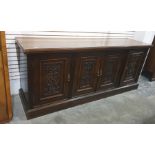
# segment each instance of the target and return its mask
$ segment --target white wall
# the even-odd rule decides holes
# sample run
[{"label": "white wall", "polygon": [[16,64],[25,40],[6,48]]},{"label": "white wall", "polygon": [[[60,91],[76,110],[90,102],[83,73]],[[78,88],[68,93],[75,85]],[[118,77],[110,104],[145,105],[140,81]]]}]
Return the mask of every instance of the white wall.
[{"label": "white wall", "polygon": [[[139,41],[143,41],[142,42],[151,44],[153,40],[155,33],[155,31],[136,31],[134,35],[134,39]],[[147,57],[149,53],[149,50],[147,54],[147,55],[142,68],[141,73],[142,71],[144,66],[147,59]]]},{"label": "white wall", "polygon": [[7,45],[8,57],[9,70],[11,87],[11,94],[18,94],[18,91],[20,87],[20,76],[18,64],[17,58],[17,54],[15,46],[15,37],[28,36],[35,37],[33,36],[44,37],[81,37],[94,37],[115,38],[124,38],[128,37],[129,38],[133,38],[135,32],[133,31],[112,31],[94,32],[61,32],[43,31],[6,31],[6,41]]},{"label": "white wall", "polygon": [[145,43],[152,43],[154,35],[155,35],[155,31],[136,31],[134,35],[134,39],[140,41],[144,42]]}]

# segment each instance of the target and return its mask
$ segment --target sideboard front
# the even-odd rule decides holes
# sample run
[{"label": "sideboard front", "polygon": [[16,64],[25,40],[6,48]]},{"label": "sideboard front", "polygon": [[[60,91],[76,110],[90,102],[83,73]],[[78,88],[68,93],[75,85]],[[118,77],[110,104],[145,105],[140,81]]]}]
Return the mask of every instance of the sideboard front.
[{"label": "sideboard front", "polygon": [[[21,56],[19,62],[22,62],[24,56],[26,62],[24,67],[28,68],[27,69],[26,78],[21,78],[21,86],[20,93],[21,99],[25,109],[26,114],[28,119],[43,115],[52,112],[99,99],[131,90],[138,88],[138,79],[141,72],[144,61],[149,47],[147,46],[128,47],[124,48],[120,47],[114,48],[101,48],[75,49],[53,49],[46,51],[39,49],[34,51],[28,50],[28,54],[27,52],[26,55],[24,50],[18,42],[17,47]],[[20,63],[20,71],[22,71],[22,63]]]}]

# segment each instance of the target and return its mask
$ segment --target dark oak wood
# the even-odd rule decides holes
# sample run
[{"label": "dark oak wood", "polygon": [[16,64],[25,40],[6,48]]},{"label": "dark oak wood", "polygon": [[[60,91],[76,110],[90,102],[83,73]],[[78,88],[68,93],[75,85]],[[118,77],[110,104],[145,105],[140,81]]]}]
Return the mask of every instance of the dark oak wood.
[{"label": "dark oak wood", "polygon": [[121,53],[125,51],[119,52],[117,50],[117,54],[115,51],[113,52],[108,53],[103,56],[100,57],[100,65],[98,77],[99,81],[98,82],[98,89],[103,90],[111,89],[115,88],[119,86],[119,81],[121,74],[122,68],[123,70],[122,66],[124,66],[124,61],[123,61],[125,57],[125,54]]},{"label": "dark oak wood", "polygon": [[78,54],[76,57],[76,62],[75,66],[76,66],[74,77],[74,95],[79,95],[88,93],[96,91],[97,75],[98,70],[99,66],[99,58],[96,56],[88,53],[86,54]]},{"label": "dark oak wood", "polygon": [[133,85],[121,87],[122,88],[112,89],[114,90],[101,91],[94,93],[90,93],[84,96],[82,96],[66,100],[64,100],[58,101],[53,103],[53,102],[46,105],[47,106],[42,106],[31,109],[26,109],[28,108],[24,106],[28,104],[24,93],[22,89],[19,90],[19,94],[25,111],[27,119],[30,119],[47,114],[52,112],[56,112],[56,111],[65,109],[79,105],[87,103],[93,101],[108,97],[110,96],[119,94],[125,92],[133,90],[138,88],[138,84],[133,84]]},{"label": "dark oak wood", "polygon": [[142,68],[142,64],[143,65],[147,52],[146,54],[145,50],[141,50],[135,51],[137,50],[133,50],[129,51],[129,52],[127,56],[125,67],[121,80],[121,84],[120,84],[121,86],[134,83],[137,81]]},{"label": "dark oak wood", "polygon": [[60,55],[58,56],[54,54],[46,56],[41,55],[37,57],[39,58],[37,59],[36,60],[34,55],[29,58],[35,60],[36,62],[33,67],[34,73],[36,77],[34,82],[38,85],[36,90],[33,92],[33,96],[36,98],[33,105],[36,106],[40,105],[38,104],[43,104],[49,102],[68,98],[69,96],[69,92],[70,78],[70,63],[71,59],[69,55],[62,54],[60,57]]},{"label": "dark oak wood", "polygon": [[[145,44],[129,39],[91,39],[84,39],[74,38],[73,40],[70,38],[66,39],[43,39],[21,38],[17,40],[17,50],[19,50],[20,55],[19,59],[20,71],[22,71],[23,67],[27,68],[25,75],[21,75],[21,85],[20,94],[23,105],[28,119],[52,112],[88,102],[127,91],[135,89],[138,87],[137,81],[148,50],[151,45]],[[23,63],[23,58],[25,58],[25,63]]]},{"label": "dark oak wood", "polygon": [[155,36],[153,42],[153,47],[151,48],[145,64],[142,74],[143,75],[149,78],[150,81],[155,81]]},{"label": "dark oak wood", "polygon": [[8,68],[7,53],[6,48],[5,33],[4,31],[0,31],[0,123],[4,123],[10,121],[12,118],[12,106],[11,101],[10,86],[9,75]]}]

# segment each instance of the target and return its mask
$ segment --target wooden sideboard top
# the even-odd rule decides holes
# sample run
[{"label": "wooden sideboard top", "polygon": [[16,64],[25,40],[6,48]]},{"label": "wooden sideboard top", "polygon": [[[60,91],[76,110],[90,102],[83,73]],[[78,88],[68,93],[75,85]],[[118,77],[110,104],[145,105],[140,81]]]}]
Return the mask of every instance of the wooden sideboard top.
[{"label": "wooden sideboard top", "polygon": [[32,53],[45,52],[51,51],[50,52],[55,51],[53,52],[57,51],[79,49],[85,49],[104,48],[118,48],[145,47],[151,47],[152,45],[137,41],[132,39],[124,38],[119,39],[117,38],[107,38],[109,39],[101,38],[45,38],[27,37],[17,37],[16,40],[17,44],[23,49],[25,54]]}]

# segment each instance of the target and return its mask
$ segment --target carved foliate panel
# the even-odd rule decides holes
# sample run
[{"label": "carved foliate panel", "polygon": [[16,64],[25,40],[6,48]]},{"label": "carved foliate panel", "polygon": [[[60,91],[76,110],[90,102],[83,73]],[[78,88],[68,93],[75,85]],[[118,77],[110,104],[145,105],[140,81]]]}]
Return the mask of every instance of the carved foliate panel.
[{"label": "carved foliate panel", "polygon": [[129,62],[127,65],[126,76],[125,74],[126,78],[127,79],[134,78],[135,71],[137,67],[136,68],[137,65],[138,57],[135,58],[130,61]]},{"label": "carved foliate panel", "polygon": [[137,82],[138,77],[141,70],[142,63],[144,62],[144,58],[145,54],[144,52],[141,52],[137,53],[131,53],[128,55],[128,59],[126,64],[123,76],[122,83],[124,83]]},{"label": "carved foliate panel", "polygon": [[48,96],[53,95],[59,93],[61,93],[62,89],[61,91],[61,80],[62,72],[61,70],[63,66],[62,67],[62,63],[52,64],[45,64],[47,63],[43,64],[42,68],[44,73],[45,78],[43,90],[43,96]]},{"label": "carved foliate panel", "polygon": [[144,58],[144,53],[141,53],[137,54],[131,54],[128,59],[128,62],[126,66],[126,74],[125,75],[126,79],[135,78],[137,71],[141,65],[142,62]]},{"label": "carved foliate panel", "polygon": [[84,93],[95,91],[96,82],[96,78],[97,74],[96,76],[97,65],[98,59],[97,57],[89,56],[87,57],[80,57],[77,62],[78,67],[76,75],[77,75],[76,86],[76,92],[81,93],[79,92]]},{"label": "carved foliate panel", "polygon": [[116,56],[110,55],[112,56],[107,56],[106,60],[104,57],[101,61],[101,69],[100,73],[101,71],[100,87],[108,86],[111,87],[115,86],[119,77],[118,77],[120,73],[120,68],[122,61],[121,56],[119,55],[114,55]]},{"label": "carved foliate panel", "polygon": [[91,87],[92,86],[93,78],[94,69],[96,62],[94,61],[85,61],[83,62],[82,63],[82,68],[81,66],[82,71],[81,69],[80,85],[80,88],[85,87]]},{"label": "carved foliate panel", "polygon": [[102,84],[114,84],[120,69],[121,58],[119,56],[117,57],[110,57],[106,60],[105,61],[103,64],[102,73],[103,73],[102,76]]},{"label": "carved foliate panel", "polygon": [[68,72],[67,71],[67,63],[66,59],[61,59],[57,60],[53,59],[55,60],[42,61],[41,64],[41,80],[40,78],[41,86],[40,92],[41,94],[41,98],[52,98],[65,96],[66,91],[65,93],[66,86],[65,82],[67,77]]}]

